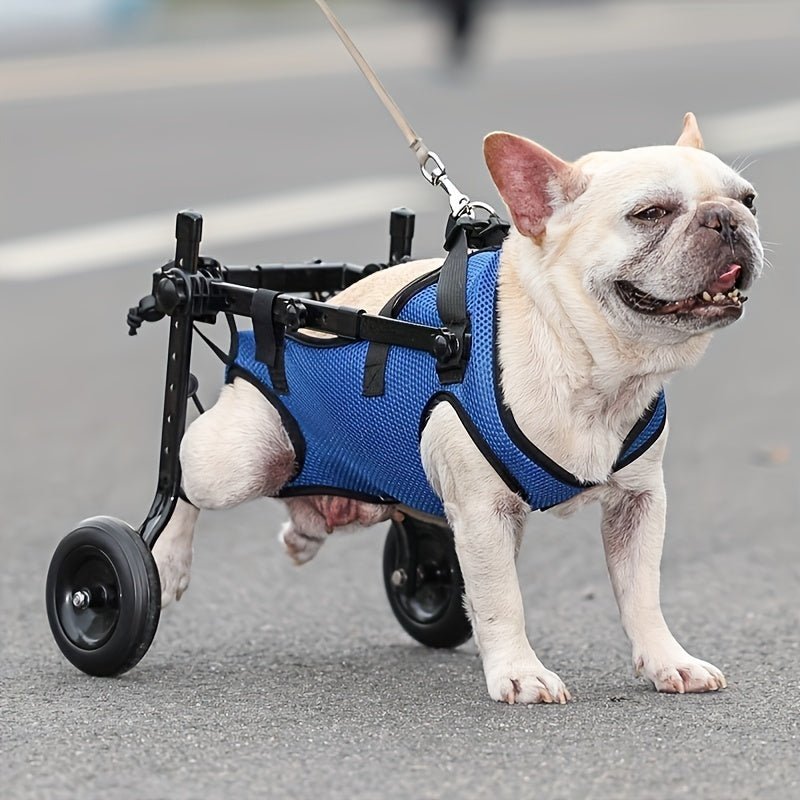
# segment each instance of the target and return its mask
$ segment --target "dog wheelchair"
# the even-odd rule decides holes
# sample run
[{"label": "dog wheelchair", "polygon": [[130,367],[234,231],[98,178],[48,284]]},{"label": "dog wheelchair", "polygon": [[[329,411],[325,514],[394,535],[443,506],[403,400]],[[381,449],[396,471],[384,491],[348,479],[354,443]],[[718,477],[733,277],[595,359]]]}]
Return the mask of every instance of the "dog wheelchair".
[{"label": "dog wheelchair", "polygon": [[[214,323],[220,313],[226,316],[234,341],[236,337],[235,315],[252,319],[258,357],[279,380],[284,337],[305,328],[380,346],[398,345],[426,352],[435,358],[441,382],[459,381],[468,359],[470,334],[463,297],[467,248],[499,247],[509,228],[490,207],[475,203],[488,212],[488,219],[478,220],[474,213],[449,216],[445,247],[448,251],[440,278],[446,289],[442,307],[442,327],[427,326],[326,303],[326,299],[371,273],[410,259],[415,214],[407,209],[394,209],[390,221],[390,255],[387,263],[365,265],[319,262],[231,268],[199,254],[203,217],[189,210],[177,214],[175,259],[154,272],[152,290],[128,314],[129,333],[134,336],[143,323],[169,318],[170,326],[157,485],[152,506],[138,530],[116,518],[101,515],[85,520],[59,543],[52,557],[46,581],[46,610],[54,639],[66,658],[79,669],[94,676],[116,676],[134,667],[149,649],[156,631],[161,609],[161,585],[152,550],[182,496],[179,454],[190,399],[203,411],[196,394],[197,382],[189,369],[195,332],[228,364],[231,359],[196,327],[196,323]],[[403,628],[418,642],[434,648],[454,648],[471,638],[472,630],[462,605],[464,587],[451,532],[443,519],[439,524],[410,517],[392,522],[385,541],[382,570],[389,605]]]}]

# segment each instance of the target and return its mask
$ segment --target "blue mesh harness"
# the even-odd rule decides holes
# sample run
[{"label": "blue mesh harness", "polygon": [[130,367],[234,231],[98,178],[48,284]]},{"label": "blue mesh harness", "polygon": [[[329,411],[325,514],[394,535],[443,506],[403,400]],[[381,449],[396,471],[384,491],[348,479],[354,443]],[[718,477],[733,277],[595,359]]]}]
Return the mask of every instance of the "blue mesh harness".
[{"label": "blue mesh harness", "polygon": [[[532,509],[544,509],[562,503],[592,485],[581,482],[546,456],[525,438],[501,396],[495,320],[499,250],[477,252],[468,258],[466,294],[471,330],[471,351],[462,383],[441,385],[434,360],[428,353],[393,345],[386,356],[384,392],[378,396],[364,396],[363,379],[369,342],[290,335],[285,340],[284,363],[288,392],[276,393],[266,366],[256,359],[253,331],[239,332],[236,357],[227,374],[228,382],[239,376],[255,384],[280,413],[296,451],[297,470],[280,496],[323,494],[343,495],[378,503],[398,503],[438,516],[443,516],[442,503],[429,484],[420,461],[419,439],[432,409],[440,402],[450,402],[483,455],[512,490],[522,496]],[[396,296],[392,311],[397,318],[437,327],[442,325],[436,306],[437,271],[412,283]],[[614,469],[621,469],[644,453],[662,432],[667,415],[663,390],[626,438]]]}]

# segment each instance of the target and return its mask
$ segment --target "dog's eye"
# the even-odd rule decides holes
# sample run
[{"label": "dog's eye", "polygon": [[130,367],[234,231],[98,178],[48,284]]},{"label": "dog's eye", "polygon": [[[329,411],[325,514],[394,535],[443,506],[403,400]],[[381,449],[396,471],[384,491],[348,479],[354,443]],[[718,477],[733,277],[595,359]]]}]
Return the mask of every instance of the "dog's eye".
[{"label": "dog's eye", "polygon": [[636,219],[649,222],[654,222],[659,220],[666,216],[669,212],[667,209],[659,206],[651,206],[633,214]]},{"label": "dog's eye", "polygon": [[751,193],[743,197],[741,201],[745,207],[749,209],[754,215],[756,214],[755,201],[755,194]]}]

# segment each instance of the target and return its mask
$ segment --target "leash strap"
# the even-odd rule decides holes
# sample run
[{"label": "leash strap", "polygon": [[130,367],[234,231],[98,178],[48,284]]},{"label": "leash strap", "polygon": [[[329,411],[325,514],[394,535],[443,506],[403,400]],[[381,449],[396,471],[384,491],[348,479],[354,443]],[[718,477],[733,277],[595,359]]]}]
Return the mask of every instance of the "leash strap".
[{"label": "leash strap", "polygon": [[417,158],[419,163],[422,168],[428,160],[429,151],[421,139],[416,133],[380,80],[325,0],[316,0],[317,4],[337,34],[358,67],[390,114]]}]

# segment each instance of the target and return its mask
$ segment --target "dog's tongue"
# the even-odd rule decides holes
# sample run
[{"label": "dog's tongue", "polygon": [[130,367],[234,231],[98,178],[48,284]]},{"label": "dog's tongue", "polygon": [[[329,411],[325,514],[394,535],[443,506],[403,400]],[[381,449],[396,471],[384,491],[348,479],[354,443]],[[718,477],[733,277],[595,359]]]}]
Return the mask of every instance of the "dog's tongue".
[{"label": "dog's tongue", "polygon": [[737,264],[733,263],[728,266],[726,270],[718,276],[717,280],[707,287],[707,291],[712,294],[721,293],[725,293],[734,288],[736,280],[741,270],[741,266]]}]

